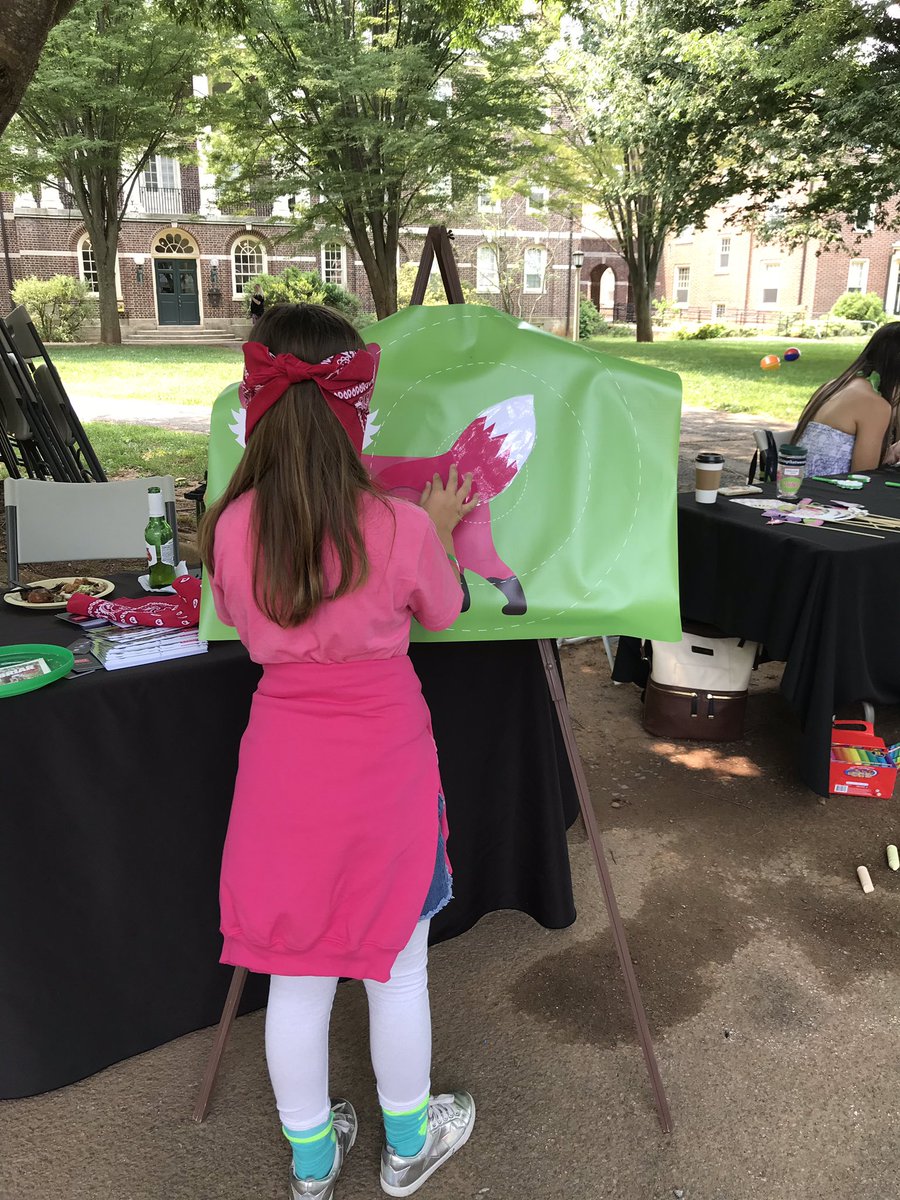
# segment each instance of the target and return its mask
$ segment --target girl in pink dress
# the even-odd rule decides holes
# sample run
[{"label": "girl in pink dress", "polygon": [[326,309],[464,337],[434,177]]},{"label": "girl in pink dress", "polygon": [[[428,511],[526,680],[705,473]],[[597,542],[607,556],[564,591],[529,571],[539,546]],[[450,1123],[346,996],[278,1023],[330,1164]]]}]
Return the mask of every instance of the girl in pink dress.
[{"label": "girl in pink dress", "polygon": [[225,493],[209,510],[200,537],[219,617],[236,627],[252,658],[264,667],[242,743],[221,875],[222,961],[272,975],[266,1022],[267,1062],[285,1135],[292,1144],[291,1196],[331,1200],[345,1156],[355,1141],[358,1120],[348,1101],[331,1101],[328,1088],[328,1030],[338,977],[364,979],[369,1002],[371,1050],[386,1133],[381,1169],[382,1189],[391,1196],[409,1196],[469,1138],[475,1106],[468,1092],[430,1097],[431,1028],[427,984],[428,919],[450,898],[447,828],[430,716],[407,653],[412,616],[431,631],[449,627],[461,612],[462,588],[452,549],[451,531],[476,503],[469,476],[460,484],[455,467],[427,487],[419,506],[387,497],[371,482],[358,457],[380,352],[333,310],[311,305],[280,305],[265,312],[245,347],[246,451]]}]

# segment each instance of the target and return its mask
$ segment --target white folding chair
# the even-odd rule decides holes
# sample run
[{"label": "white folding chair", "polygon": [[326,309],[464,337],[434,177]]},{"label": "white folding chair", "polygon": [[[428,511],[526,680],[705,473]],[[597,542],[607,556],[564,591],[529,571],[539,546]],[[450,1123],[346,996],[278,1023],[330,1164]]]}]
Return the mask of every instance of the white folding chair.
[{"label": "white folding chair", "polygon": [[8,479],[3,482],[7,529],[8,578],[17,583],[20,562],[88,561],[95,559],[142,559],[145,555],[144,531],[148,518],[147,491],[150,486],[159,486],[175,541],[175,561],[179,560],[174,480],[170,475],[100,483],[64,483],[27,479]]}]

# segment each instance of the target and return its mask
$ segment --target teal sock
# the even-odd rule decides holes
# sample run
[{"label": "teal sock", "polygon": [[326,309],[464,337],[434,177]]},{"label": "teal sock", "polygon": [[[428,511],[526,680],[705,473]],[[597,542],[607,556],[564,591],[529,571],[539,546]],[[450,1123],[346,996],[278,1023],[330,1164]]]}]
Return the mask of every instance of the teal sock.
[{"label": "teal sock", "polygon": [[283,1134],[292,1145],[294,1173],[298,1179],[325,1179],[333,1167],[336,1150],[336,1136],[333,1129],[333,1117],[330,1113],[328,1119],[323,1123],[313,1128],[300,1131],[293,1131],[283,1127]]},{"label": "teal sock", "polygon": [[386,1140],[395,1153],[403,1157],[412,1157],[419,1153],[425,1144],[428,1124],[428,1099],[414,1109],[403,1112],[398,1112],[382,1109]]}]

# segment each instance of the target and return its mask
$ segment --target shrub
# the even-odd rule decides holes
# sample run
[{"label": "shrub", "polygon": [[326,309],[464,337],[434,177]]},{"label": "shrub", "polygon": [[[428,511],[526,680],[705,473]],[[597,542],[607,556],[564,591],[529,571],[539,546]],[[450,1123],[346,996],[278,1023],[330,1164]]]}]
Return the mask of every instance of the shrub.
[{"label": "shrub", "polygon": [[358,297],[336,284],[325,282],[318,273],[303,271],[296,267],[289,267],[279,275],[262,275],[254,277],[245,285],[244,294],[245,305],[248,311],[250,300],[256,285],[260,285],[267,307],[280,303],[307,303],[323,305],[334,308],[355,325],[360,325],[364,316],[361,302]]},{"label": "shrub", "polygon": [[[398,272],[398,307],[403,308],[409,306],[418,269],[418,262],[410,261],[401,265]],[[440,275],[435,272],[430,275],[423,304],[427,306],[446,304],[447,298]],[[479,303],[477,294],[473,286],[465,282],[461,282],[464,301],[470,304]]]},{"label": "shrub", "polygon": [[96,301],[85,283],[73,276],[58,275],[46,280],[30,277],[18,282],[12,290],[13,303],[24,305],[30,314],[43,340],[49,342],[72,342],[76,340],[85,322],[96,315]]},{"label": "shrub", "polygon": [[695,329],[687,327],[682,327],[675,331],[675,337],[679,340],[706,340],[730,336],[734,336],[727,325],[719,323],[706,323]]},{"label": "shrub", "polygon": [[625,338],[636,339],[636,324],[618,323],[614,323],[609,325],[604,336],[620,338]]},{"label": "shrub", "polygon": [[652,301],[652,307],[654,311],[654,323],[663,326],[668,325],[680,312],[678,305],[664,297]]},{"label": "shrub", "polygon": [[875,292],[863,293],[847,292],[837,299],[832,309],[832,314],[836,317],[859,321],[871,321],[881,324],[886,320],[886,313],[880,296]]},{"label": "shrub", "polygon": [[609,325],[605,318],[590,300],[582,298],[580,303],[579,314],[579,338],[584,339],[604,334],[608,331]]}]

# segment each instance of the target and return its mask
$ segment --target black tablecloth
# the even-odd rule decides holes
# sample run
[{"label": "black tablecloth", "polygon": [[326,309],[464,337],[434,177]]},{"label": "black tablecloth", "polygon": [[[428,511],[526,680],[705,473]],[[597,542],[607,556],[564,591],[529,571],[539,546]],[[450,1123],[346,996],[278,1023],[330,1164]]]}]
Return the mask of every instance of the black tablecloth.
[{"label": "black tablecloth", "polygon": [[[711,624],[724,634],[761,642],[769,659],[785,662],[781,690],[799,715],[802,729],[801,772],[808,787],[827,795],[831,720],[837,708],[855,701],[891,704],[900,702],[900,624],[897,598],[900,593],[900,533],[887,533],[883,541],[811,526],[769,525],[759,511],[720,498],[715,505],[697,504],[691,491],[678,497],[678,524],[681,609],[683,621]],[[800,495],[827,502],[838,500],[860,502],[871,512],[900,518],[900,490],[885,486],[886,479],[900,481],[900,472],[887,469],[872,474],[872,482],[859,492],[847,492],[828,484],[805,483]],[[624,646],[615,677],[623,680],[635,674],[627,658],[634,646]],[[775,496],[774,485],[764,485],[763,496]]]},{"label": "black tablecloth", "polygon": [[[0,1098],[12,1098],[58,1087],[219,1019],[231,969],[219,966],[218,875],[240,740],[259,673],[238,644],[212,644],[208,654],[178,661],[63,680],[32,693],[0,701],[3,776],[0,792]],[[536,643],[413,646],[412,657],[432,712],[448,805],[456,900],[433,921],[433,941],[461,934],[488,912],[505,908],[522,909],[547,927],[563,927],[575,920],[565,834],[577,811],[577,801]],[[47,614],[22,613],[0,602],[0,643],[72,643],[78,632]],[[250,976],[243,1011],[264,1003],[268,979]],[[131,579],[116,594],[136,594]]]}]

